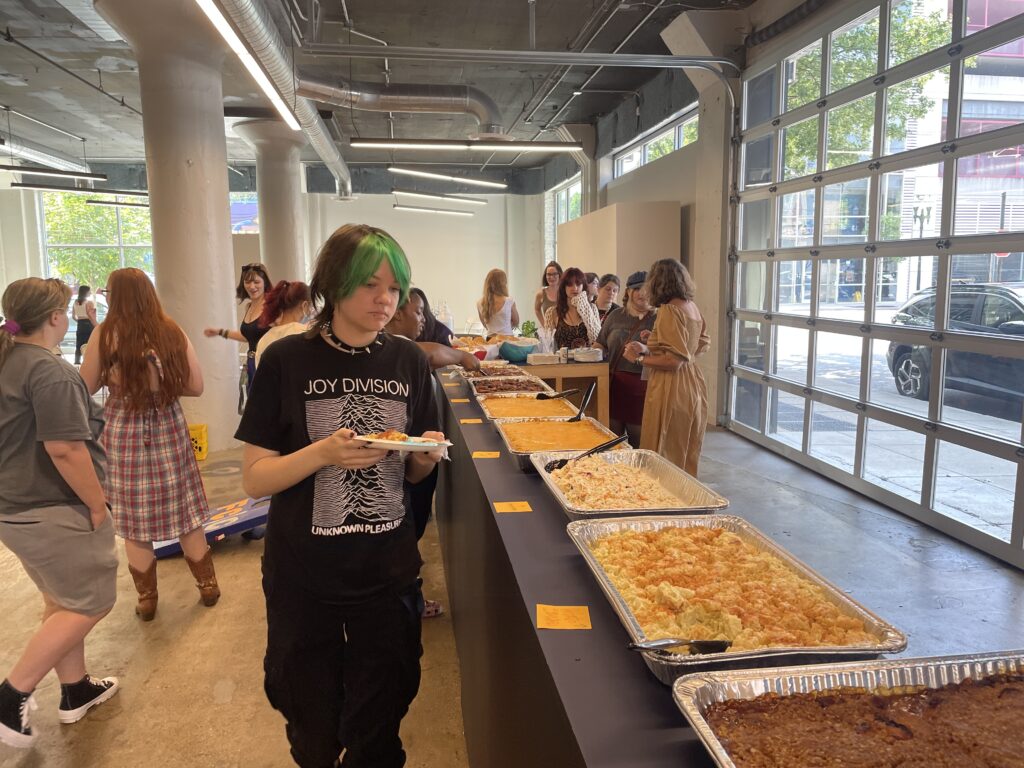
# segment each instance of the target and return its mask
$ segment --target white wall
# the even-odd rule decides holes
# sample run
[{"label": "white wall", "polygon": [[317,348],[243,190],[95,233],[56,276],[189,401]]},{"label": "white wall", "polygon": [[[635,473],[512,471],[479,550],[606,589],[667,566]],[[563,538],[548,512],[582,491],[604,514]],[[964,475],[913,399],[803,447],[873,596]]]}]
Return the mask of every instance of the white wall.
[{"label": "white wall", "polygon": [[522,320],[532,319],[532,303],[543,269],[543,196],[487,195],[488,205],[475,207],[473,218],[393,210],[394,197],[390,195],[364,195],[353,201],[340,202],[327,195],[306,194],[307,240],[312,255],[335,229],[347,223],[364,223],[387,230],[404,249],[411,263],[414,284],[425,291],[436,312],[446,300],[455,318],[456,331],[463,331],[468,318],[478,323],[475,302],[481,297],[484,276],[493,267],[503,268],[509,274],[510,290],[519,307]]},{"label": "white wall", "polygon": [[5,287],[15,280],[30,276],[45,277],[45,266],[40,237],[37,200],[36,193],[31,191],[0,189],[0,285]]}]

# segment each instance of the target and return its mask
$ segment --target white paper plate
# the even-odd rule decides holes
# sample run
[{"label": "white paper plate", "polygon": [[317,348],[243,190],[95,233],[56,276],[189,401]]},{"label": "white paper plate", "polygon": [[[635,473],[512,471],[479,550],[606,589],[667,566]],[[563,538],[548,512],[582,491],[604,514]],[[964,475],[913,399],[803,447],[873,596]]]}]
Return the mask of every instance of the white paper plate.
[{"label": "white paper plate", "polygon": [[436,442],[404,441],[390,440],[370,439],[361,437],[354,438],[361,441],[368,447],[399,451],[414,452],[425,452],[451,446],[454,445],[450,441]]}]

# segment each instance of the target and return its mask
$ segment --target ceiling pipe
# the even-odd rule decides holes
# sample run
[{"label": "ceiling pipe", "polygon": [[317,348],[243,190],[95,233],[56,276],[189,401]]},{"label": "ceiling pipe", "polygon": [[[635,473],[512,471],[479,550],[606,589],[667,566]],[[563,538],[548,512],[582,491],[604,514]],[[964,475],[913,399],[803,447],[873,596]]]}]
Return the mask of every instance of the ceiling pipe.
[{"label": "ceiling pipe", "polygon": [[387,85],[361,82],[343,83],[336,85],[312,79],[303,79],[298,82],[297,92],[299,96],[342,107],[379,112],[460,113],[472,115],[480,125],[480,132],[487,134],[504,134],[499,108],[492,98],[477,88],[464,85],[395,84]]},{"label": "ceiling pipe", "polygon": [[287,54],[287,49],[272,18],[261,0],[216,0],[254,56],[264,69],[284,100],[292,109],[311,145],[334,177],[338,196],[350,197],[352,193],[351,176],[346,164],[313,103],[296,94],[293,72],[293,63]]}]

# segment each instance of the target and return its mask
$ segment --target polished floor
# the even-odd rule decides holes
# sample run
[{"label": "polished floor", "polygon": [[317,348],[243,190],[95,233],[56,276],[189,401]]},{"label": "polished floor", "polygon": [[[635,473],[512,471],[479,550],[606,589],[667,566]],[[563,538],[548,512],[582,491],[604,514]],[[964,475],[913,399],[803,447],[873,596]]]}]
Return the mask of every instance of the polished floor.
[{"label": "polished floor", "polygon": [[[116,696],[75,725],[60,725],[57,716],[59,686],[52,672],[36,690],[39,709],[31,720],[39,736],[32,750],[15,750],[0,744],[0,768],[148,768],[152,766],[278,768],[291,765],[282,717],[269,706],[262,691],[262,659],[265,641],[265,615],[260,580],[261,543],[233,537],[214,545],[215,562],[223,593],[220,603],[210,610],[201,605],[184,561],[177,555],[158,565],[160,597],[157,619],[144,625],[133,615],[134,591],[123,556],[118,576],[118,604],[87,639],[87,662],[92,675],[118,675],[124,688]],[[462,727],[459,672],[449,615],[423,622],[422,686],[401,731],[412,768],[462,768],[468,765]],[[42,602],[14,556],[0,547],[0,669],[9,669],[37,624]],[[214,455],[201,464],[212,507],[240,500],[239,450]],[[447,604],[436,531],[432,523],[421,544],[426,595]]]}]

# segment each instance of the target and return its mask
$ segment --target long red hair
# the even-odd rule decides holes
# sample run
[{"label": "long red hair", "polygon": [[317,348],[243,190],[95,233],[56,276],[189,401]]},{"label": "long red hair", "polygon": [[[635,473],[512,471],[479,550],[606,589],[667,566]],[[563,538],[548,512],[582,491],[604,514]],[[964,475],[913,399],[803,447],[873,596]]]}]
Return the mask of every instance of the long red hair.
[{"label": "long red hair", "polygon": [[[111,273],[107,282],[108,309],[99,341],[100,376],[102,383],[109,383],[112,368],[116,367],[117,396],[121,398],[129,410],[146,411],[154,401],[157,406],[168,406],[182,395],[189,377],[186,337],[178,325],[164,312],[153,285],[145,273],[135,268],[123,268]],[[147,356],[151,349],[161,362],[162,377],[155,392],[150,390]]]}]

